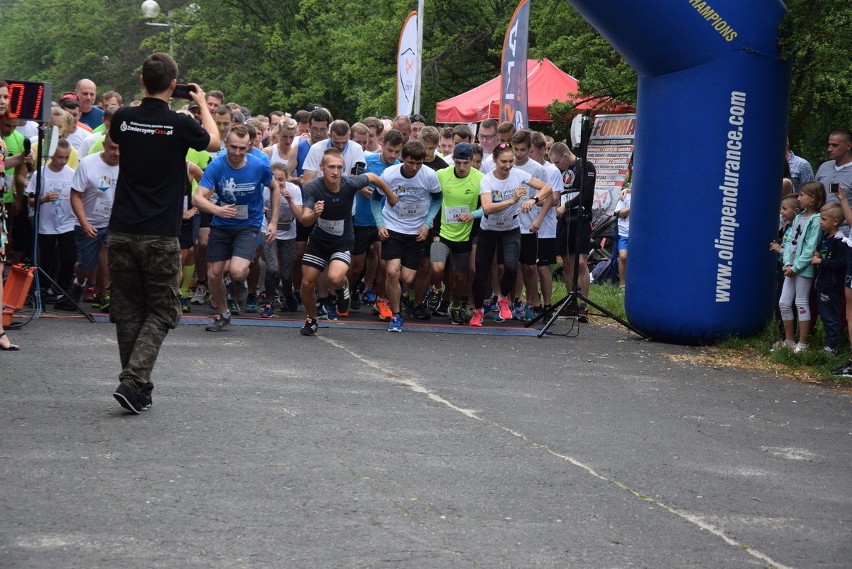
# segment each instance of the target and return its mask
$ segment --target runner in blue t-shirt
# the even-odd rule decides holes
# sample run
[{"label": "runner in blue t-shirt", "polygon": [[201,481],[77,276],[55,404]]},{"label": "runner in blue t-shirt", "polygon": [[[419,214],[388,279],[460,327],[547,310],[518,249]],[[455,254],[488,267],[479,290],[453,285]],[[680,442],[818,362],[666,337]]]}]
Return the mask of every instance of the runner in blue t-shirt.
[{"label": "runner in blue t-shirt", "polygon": [[[268,165],[248,154],[251,144],[249,132],[242,124],[232,128],[226,139],[227,155],[218,157],[209,164],[193,197],[193,205],[203,212],[213,214],[208,245],[208,279],[212,300],[220,312],[213,324],[207,327],[207,331],[220,331],[229,325],[231,314],[228,309],[223,278],[226,262],[230,261],[229,273],[237,288],[236,302],[241,305],[245,302],[248,290],[245,282],[258,241],[258,235],[264,226],[263,195],[264,186],[268,186],[273,194],[279,190]],[[275,224],[269,224],[266,228],[266,240],[271,243],[276,237]],[[270,217],[277,220],[279,204],[278,200],[272,200]],[[214,205],[209,199],[215,191],[220,205]]]}]

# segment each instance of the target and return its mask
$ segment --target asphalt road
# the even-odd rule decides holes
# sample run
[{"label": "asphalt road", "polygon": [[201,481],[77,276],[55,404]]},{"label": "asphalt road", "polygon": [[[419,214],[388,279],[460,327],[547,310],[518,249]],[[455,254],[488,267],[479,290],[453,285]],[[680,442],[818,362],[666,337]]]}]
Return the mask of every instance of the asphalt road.
[{"label": "asphalt road", "polygon": [[79,320],[42,318],[11,334],[24,351],[0,354],[0,568],[260,568],[391,567],[398,568],[852,567],[852,413],[850,393],[752,371],[675,362],[668,356],[695,354],[697,349],[643,342],[620,328],[584,324],[577,338],[504,335],[454,333],[446,328],[413,325],[400,334],[333,324],[312,339],[299,336],[296,322],[234,327],[215,335],[196,325],[181,326],[168,336],[155,369],[154,407],[138,416],[126,414],[110,396],[117,384],[118,358],[112,325]]}]

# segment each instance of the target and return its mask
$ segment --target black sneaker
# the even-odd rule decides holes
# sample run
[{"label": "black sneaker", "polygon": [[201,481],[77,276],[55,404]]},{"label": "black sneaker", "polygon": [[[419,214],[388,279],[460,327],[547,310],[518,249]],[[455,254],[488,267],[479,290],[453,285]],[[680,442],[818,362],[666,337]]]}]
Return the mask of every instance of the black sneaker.
[{"label": "black sneaker", "polygon": [[344,288],[336,290],[336,307],[339,314],[348,315],[351,305],[351,298],[348,280],[344,280],[343,287]]},{"label": "black sneaker", "polygon": [[431,318],[432,314],[425,303],[414,307],[412,315],[415,319],[422,320],[427,320]]},{"label": "black sneaker", "polygon": [[230,323],[231,318],[220,314],[214,317],[214,322],[205,328],[206,331],[217,332],[223,331]]},{"label": "black sneaker", "polygon": [[852,377],[852,359],[850,359],[842,366],[831,371],[832,375],[842,377]]},{"label": "black sneaker", "polygon": [[318,324],[316,319],[312,319],[308,317],[305,322],[304,326],[300,329],[300,333],[305,336],[312,336],[316,334],[318,330]]},{"label": "black sneaker", "polygon": [[85,291],[81,285],[74,283],[72,283],[67,296],[60,294],[56,299],[54,306],[54,310],[69,311],[77,311],[78,309],[72,301],[72,300],[78,304],[80,303]]},{"label": "black sneaker", "polygon": [[148,410],[152,407],[152,398],[150,393],[139,393],[139,401],[142,412]]},{"label": "black sneaker", "polygon": [[[142,403],[140,401],[140,395],[134,388],[129,381],[122,381],[114,393],[113,396],[123,408],[135,414],[140,414],[143,409]],[[150,407],[150,396],[149,398],[148,404]]]}]

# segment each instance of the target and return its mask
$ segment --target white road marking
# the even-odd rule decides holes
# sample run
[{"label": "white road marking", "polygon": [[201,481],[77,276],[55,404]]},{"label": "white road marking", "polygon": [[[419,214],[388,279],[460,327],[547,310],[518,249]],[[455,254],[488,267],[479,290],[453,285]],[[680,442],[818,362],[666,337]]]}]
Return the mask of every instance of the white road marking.
[{"label": "white road marking", "polygon": [[[730,537],[721,529],[705,521],[702,516],[670,506],[664,502],[634,490],[621,481],[600,474],[590,466],[566,454],[558,453],[545,444],[537,442],[521,433],[494,421],[487,421],[492,425],[522,440],[532,446],[579,468],[596,478],[628,492],[638,499],[651,503],[716,536],[729,545],[733,546],[766,563],[774,569],[793,569],[775,560],[768,555]],[[384,367],[379,363],[357,353],[348,347],[332,339],[320,335],[319,339],[349,354],[369,367],[379,372],[390,382],[408,387],[416,393],[424,394],[432,400],[477,421],[485,421],[473,410],[459,407],[443,397],[427,389],[414,380],[402,377],[396,372]]]}]

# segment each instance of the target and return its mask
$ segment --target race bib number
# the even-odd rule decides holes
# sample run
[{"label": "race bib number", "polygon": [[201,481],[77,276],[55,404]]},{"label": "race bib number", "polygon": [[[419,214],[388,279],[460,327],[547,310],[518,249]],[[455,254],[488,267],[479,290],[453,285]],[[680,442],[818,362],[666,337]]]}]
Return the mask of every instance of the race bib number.
[{"label": "race bib number", "polygon": [[342,236],[344,231],[344,220],[327,220],[319,217],[316,222],[317,226],[328,234],[336,236]]},{"label": "race bib number", "polygon": [[401,203],[397,205],[400,217],[404,219],[414,219],[424,217],[428,210],[427,204],[422,202],[415,203],[405,204]]},{"label": "race bib number", "polygon": [[248,219],[248,204],[243,204],[241,205],[235,205],[236,211],[234,218],[240,220],[244,220]]},{"label": "race bib number", "polygon": [[51,183],[45,193],[57,192],[61,193],[60,194],[59,199],[66,200],[70,200],[71,187],[69,183],[60,182],[62,183]]},{"label": "race bib number", "polygon": [[445,223],[461,223],[459,216],[470,212],[469,206],[459,206],[457,207],[451,207],[445,208]]},{"label": "race bib number", "polygon": [[108,217],[111,215],[112,201],[105,194],[96,201],[95,206],[93,212],[96,215],[104,217]]},{"label": "race bib number", "polygon": [[497,230],[501,230],[510,229],[512,224],[512,217],[507,215],[490,215],[488,219],[488,225],[490,229]]}]

